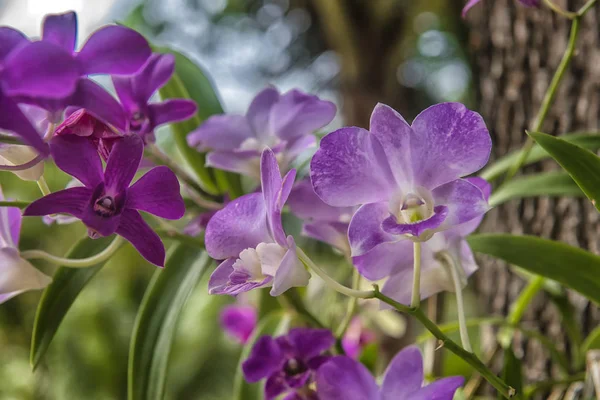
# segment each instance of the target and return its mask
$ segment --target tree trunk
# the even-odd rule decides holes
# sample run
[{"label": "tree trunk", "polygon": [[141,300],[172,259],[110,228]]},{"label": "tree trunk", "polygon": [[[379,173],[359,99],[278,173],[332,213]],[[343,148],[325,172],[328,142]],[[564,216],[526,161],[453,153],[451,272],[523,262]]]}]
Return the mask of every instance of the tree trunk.
[{"label": "tree trunk", "polygon": [[[537,10],[523,7],[515,0],[484,0],[471,11],[467,21],[469,26],[469,45],[472,55],[479,110],[486,122],[494,140],[494,157],[500,156],[523,145],[526,137],[525,132],[535,117],[544,94],[566,48],[570,29],[570,21],[544,8]],[[529,234],[558,240],[598,253],[600,231],[598,222],[599,214],[587,199],[543,198],[513,201],[490,211],[481,230],[489,232],[508,232],[514,234]],[[574,59],[564,77],[553,105],[542,127],[543,132],[555,135],[578,131],[600,131],[600,8],[597,4],[583,19]],[[488,313],[506,315],[512,302],[526,284],[503,263],[486,259],[475,277],[481,303],[486,305]],[[551,338],[561,349],[565,349],[567,341],[558,311],[546,295],[540,293],[535,297],[522,320]],[[536,341],[528,341],[516,334],[514,344],[515,353],[523,358],[526,380],[532,382],[555,376],[548,354]],[[568,295],[576,310],[576,319],[585,335],[597,325],[600,317],[599,310],[580,295],[569,293]],[[583,5],[583,1],[568,1],[555,0],[556,4],[573,12]],[[529,172],[558,168],[553,162],[549,161],[524,169]]]}]

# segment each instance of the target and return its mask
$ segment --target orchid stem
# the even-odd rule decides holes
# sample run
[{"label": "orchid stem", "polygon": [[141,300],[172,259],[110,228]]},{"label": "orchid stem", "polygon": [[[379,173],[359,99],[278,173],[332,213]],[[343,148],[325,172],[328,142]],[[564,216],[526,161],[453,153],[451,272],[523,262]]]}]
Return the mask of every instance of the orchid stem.
[{"label": "orchid stem", "polygon": [[414,260],[413,277],[412,296],[411,303],[411,307],[416,308],[420,307],[420,287],[421,265],[421,242],[415,241],[413,247]]},{"label": "orchid stem", "polygon": [[314,272],[332,289],[338,292],[347,296],[359,298],[374,298],[374,291],[360,291],[349,288],[339,283],[333,279],[324,271],[314,263],[302,249],[298,247],[297,252],[298,257],[303,264],[308,268]]},{"label": "orchid stem", "polygon": [[[336,332],[336,336],[340,341],[345,334],[351,322],[356,310],[358,302],[358,298],[354,297],[351,297],[348,303],[347,309],[344,318],[341,322],[338,331]],[[357,269],[353,268],[352,289],[357,289],[360,284],[360,275]]]},{"label": "orchid stem", "polygon": [[19,201],[0,201],[0,207],[12,207],[21,208],[21,209],[26,207],[30,204],[29,202]]},{"label": "orchid stem", "polygon": [[441,256],[445,262],[447,269],[450,273],[454,286],[456,298],[460,337],[464,349],[472,353],[473,351],[470,342],[466,321],[464,307],[464,302],[462,294],[462,289],[460,279],[458,273],[458,268],[462,268],[448,252],[441,252]]},{"label": "orchid stem", "polygon": [[122,237],[116,236],[109,246],[107,247],[101,252],[92,257],[80,259],[71,259],[55,256],[41,250],[27,250],[20,253],[21,257],[24,259],[43,259],[54,264],[72,268],[83,268],[90,267],[104,261],[108,260],[118,249],[123,243]]},{"label": "orchid stem", "polygon": [[564,10],[560,7],[558,5],[554,4],[552,0],[543,0],[547,7],[558,14],[563,16],[571,20],[577,17],[577,13],[572,12]]},{"label": "orchid stem", "polygon": [[42,175],[36,182],[43,196],[44,195],[45,196],[51,193],[51,190],[50,190],[44,177]]}]

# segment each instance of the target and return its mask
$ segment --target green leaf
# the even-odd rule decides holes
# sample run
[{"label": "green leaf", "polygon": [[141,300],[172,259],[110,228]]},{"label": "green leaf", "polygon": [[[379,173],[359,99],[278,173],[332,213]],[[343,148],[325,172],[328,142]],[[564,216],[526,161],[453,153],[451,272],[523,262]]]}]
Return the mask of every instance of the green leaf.
[{"label": "green leaf", "polygon": [[[517,162],[523,150],[518,150],[507,155],[499,159],[492,163],[478,175],[489,181],[493,181],[499,177]],[[571,133],[559,137],[564,140],[590,150],[592,150],[600,148],[600,133]],[[540,146],[536,144],[533,147],[524,164],[525,165],[533,163],[544,159],[551,156]]]},{"label": "green leaf", "polygon": [[586,354],[588,350],[595,349],[600,349],[600,326],[594,329],[586,338],[583,343],[581,347],[581,352],[582,354]]},{"label": "green leaf", "polygon": [[266,335],[277,336],[284,334],[288,327],[290,320],[290,316],[282,311],[274,311],[261,320],[248,342],[245,345],[241,354],[234,381],[233,399],[238,400],[261,400],[263,397],[263,391],[264,383],[260,382],[251,384],[246,382],[243,375],[242,364],[248,357],[256,341],[261,337]]},{"label": "green leaf", "polygon": [[128,377],[128,400],[158,400],[164,398],[168,359],[179,316],[190,294],[210,265],[211,261],[206,252],[199,248],[183,245],[176,245],[170,249],[165,268],[161,270],[156,271],[146,291],[136,319],[130,346]]},{"label": "green leaf", "polygon": [[529,135],[553,157],[569,174],[595,206],[600,212],[600,158],[590,151],[561,139],[543,133],[535,132],[529,132]]},{"label": "green leaf", "polygon": [[[504,364],[502,373],[502,377],[505,382],[516,391],[516,396],[513,398],[522,399],[523,389],[522,361],[518,359],[510,348],[504,348]],[[504,399],[504,395],[498,394],[498,399],[500,400]]]},{"label": "green leaf", "polygon": [[516,178],[499,187],[498,190],[494,191],[491,196],[489,202],[493,206],[497,206],[511,199],[541,196],[585,196],[579,187],[568,174],[563,171],[555,171],[543,173],[528,175]]},{"label": "green leaf", "polygon": [[520,267],[528,271],[554,280],[582,294],[600,305],[600,257],[582,249],[559,242],[532,236],[516,236],[505,234],[480,234],[468,236],[468,241],[473,251],[490,255]]},{"label": "green leaf", "polygon": [[[82,290],[107,261],[87,268],[75,268],[59,267],[54,275],[52,283],[44,290],[37,308],[32,335],[30,355],[30,362],[34,371],[46,352],[60,325],[69,310]],[[95,255],[107,247],[114,238],[106,237],[94,240],[85,238],[76,243],[64,257],[68,258],[85,258]]]}]

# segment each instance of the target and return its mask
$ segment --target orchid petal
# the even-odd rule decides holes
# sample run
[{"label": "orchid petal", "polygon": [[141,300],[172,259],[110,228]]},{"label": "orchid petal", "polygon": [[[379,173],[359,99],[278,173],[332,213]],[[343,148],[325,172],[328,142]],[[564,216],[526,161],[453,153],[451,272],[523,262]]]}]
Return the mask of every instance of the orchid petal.
[{"label": "orchid petal", "polygon": [[375,380],[366,367],[357,361],[345,356],[336,356],[324,364],[317,370],[316,381],[320,400],[380,400],[381,396]]},{"label": "orchid petal", "polygon": [[256,151],[251,150],[249,151],[215,151],[208,154],[206,165],[209,166],[227,171],[234,172],[259,179],[260,177],[260,154]]},{"label": "orchid petal", "polygon": [[265,378],[278,371],[284,359],[284,355],[275,340],[270,336],[262,336],[255,343],[248,358],[242,363],[242,369],[246,381],[253,383]]},{"label": "orchid petal", "polygon": [[131,134],[116,140],[112,148],[111,152],[107,161],[104,175],[106,190],[114,195],[122,192],[128,187],[136,173],[143,155],[144,145],[142,140],[139,135]]},{"label": "orchid petal", "polygon": [[149,104],[149,112],[152,117],[152,122],[155,127],[166,123],[183,121],[189,119],[196,113],[197,109],[196,103],[194,101],[185,99],[172,99],[158,103]]},{"label": "orchid petal", "polygon": [[0,27],[0,63],[18,46],[27,43],[28,41],[27,37],[21,32],[17,30],[10,27],[2,26],[4,27]]},{"label": "orchid petal", "polygon": [[231,257],[221,263],[215,270],[211,276],[208,284],[209,294],[220,294],[236,296],[236,295],[258,288],[268,286],[271,284],[273,278],[269,276],[266,277],[261,281],[250,280],[250,276],[248,274],[248,280],[241,282],[235,283],[231,281],[230,277],[235,271],[233,267],[237,260],[236,257]]},{"label": "orchid petal", "polygon": [[[9,247],[18,247],[19,237],[22,219],[20,209],[13,207],[0,207],[0,248]],[[0,200],[4,200],[1,186],[0,188]]]},{"label": "orchid petal", "polygon": [[85,187],[75,187],[51,193],[31,203],[23,212],[23,216],[42,216],[52,214],[63,213],[72,215],[76,217],[81,218],[85,209],[88,207],[92,196],[92,190]]},{"label": "orchid petal", "polygon": [[[0,145],[0,165],[10,165],[8,166],[21,165],[27,163],[35,159],[38,154],[32,147],[20,145],[10,145],[4,146]],[[44,169],[44,162],[40,162],[28,169],[12,172],[21,179],[27,181],[37,181],[43,175]]]},{"label": "orchid petal", "polygon": [[423,360],[421,352],[417,346],[409,346],[398,353],[391,361],[385,373],[382,385],[382,400],[413,399],[412,394],[420,389],[422,385],[424,376],[423,367]]},{"label": "orchid petal", "polygon": [[267,221],[271,232],[276,242],[282,246],[286,246],[286,239],[281,220],[281,211],[287,199],[292,188],[295,176],[295,170],[291,170],[282,180],[276,157],[271,149],[268,148],[263,151],[261,159],[261,185],[267,211]]},{"label": "orchid petal", "polygon": [[183,217],[185,210],[185,206],[180,193],[180,187],[178,179],[172,171],[166,166],[160,166],[152,169],[143,176],[128,189],[125,207],[144,211],[163,218],[175,220]]},{"label": "orchid petal", "polygon": [[327,243],[336,248],[344,253],[350,253],[350,248],[347,237],[349,225],[347,223],[335,222],[316,222],[303,225],[303,234],[314,239]]},{"label": "orchid petal", "polygon": [[89,188],[94,188],[104,179],[101,160],[94,146],[87,138],[74,135],[55,136],[50,142],[51,152],[57,166],[66,173],[76,178]]},{"label": "orchid petal", "polygon": [[477,4],[483,0],[468,0],[466,4],[463,8],[461,13],[462,17],[462,18],[466,18],[467,12],[473,7]]},{"label": "orchid petal", "polygon": [[381,243],[388,242],[394,242],[399,239],[391,234],[384,231],[381,226],[384,220],[390,216],[387,203],[373,203],[371,204],[366,204],[360,207],[353,216],[349,226],[348,236],[352,252],[353,257],[362,255]]},{"label": "orchid petal", "polygon": [[388,200],[396,186],[382,147],[377,140],[367,131],[360,128],[353,127],[340,129],[329,134],[321,140],[320,148],[312,158],[310,169],[312,182],[316,193],[327,204],[340,207],[345,206],[351,206]]},{"label": "orchid petal", "polygon": [[121,26],[114,25],[101,28],[93,33],[88,39],[76,57],[80,64],[84,74],[98,74],[127,75],[136,73],[140,68],[148,59],[152,53],[148,43],[142,35],[131,29]]},{"label": "orchid petal", "polygon": [[268,87],[260,92],[253,100],[248,109],[246,116],[253,131],[256,138],[261,139],[265,139],[273,134],[269,128],[269,122],[271,114],[271,111],[274,105],[280,98],[279,92],[274,87]]},{"label": "orchid petal", "polygon": [[296,328],[292,328],[289,332],[287,336],[288,339],[294,347],[295,354],[300,358],[307,361],[330,349],[335,343],[335,338],[329,329]]},{"label": "orchid petal", "polygon": [[411,145],[412,164],[414,173],[415,184],[431,189],[478,171],[487,163],[491,150],[491,137],[481,116],[477,113],[469,110],[463,105],[459,103],[442,103],[430,107],[420,113],[413,121],[412,128],[417,138]]},{"label": "orchid petal", "polygon": [[1,90],[0,91],[0,115],[0,129],[3,130],[10,131],[16,134],[27,144],[35,148],[40,154],[47,155],[49,154],[49,148],[30,121],[13,100],[3,94]]},{"label": "orchid petal", "polygon": [[151,263],[160,267],[164,267],[165,253],[165,248],[160,238],[143,219],[139,213],[134,210],[126,209],[122,212],[119,225],[116,231],[118,234],[128,240],[138,251],[145,259]]},{"label": "orchid petal", "polygon": [[251,306],[246,306],[228,305],[223,308],[220,314],[220,324],[227,333],[239,340],[240,343],[246,343],[256,327],[258,318],[257,312],[255,308]]},{"label": "orchid petal", "polygon": [[[453,400],[456,390],[464,384],[464,378],[459,376],[455,377],[447,377],[434,382],[424,387],[410,396],[411,400],[429,400],[433,399],[440,400]],[[397,398],[390,397],[389,400],[395,399]],[[385,400],[389,399],[384,397]]]},{"label": "orchid petal", "polygon": [[173,74],[175,69],[175,57],[171,54],[155,54],[151,55],[142,68],[131,78],[136,100],[139,104],[146,104],[151,97],[156,91],[167,83]]},{"label": "orchid petal", "polygon": [[380,244],[363,254],[359,256],[352,257],[353,263],[361,275],[372,281],[377,281],[393,274],[397,274],[403,271],[412,271],[413,261],[412,249],[413,245],[411,241],[404,239],[391,242],[385,242]]},{"label": "orchid petal", "polygon": [[448,214],[446,218],[437,230],[447,229],[454,226],[459,225],[485,214],[490,208],[486,200],[482,191],[476,186],[466,180],[458,179],[458,180],[445,184],[433,190],[432,194],[435,204],[445,205],[448,209]]},{"label": "orchid petal", "polygon": [[90,79],[83,78],[78,81],[77,87],[75,93],[69,99],[68,105],[84,109],[97,118],[108,124],[112,125],[120,131],[125,131],[127,117],[122,107],[112,95],[108,93],[105,89]]},{"label": "orchid petal", "polygon": [[278,396],[284,393],[289,390],[288,384],[284,375],[280,374],[271,374],[265,383],[264,394],[264,400],[273,400],[278,398]]},{"label": "orchid petal", "polygon": [[382,229],[386,232],[395,235],[402,235],[409,234],[413,236],[418,237],[427,232],[432,232],[440,229],[440,227],[446,220],[449,214],[448,207],[444,205],[434,206],[433,213],[429,218],[413,223],[398,223],[396,217],[391,215],[382,222]]},{"label": "orchid petal", "polygon": [[298,258],[296,251],[296,246],[292,236],[288,236],[288,249],[283,258],[276,272],[274,277],[272,290],[270,292],[271,296],[278,296],[293,287],[300,287],[307,286],[310,278],[310,275]]},{"label": "orchid petal", "polygon": [[18,251],[12,248],[0,248],[0,304],[26,291],[43,289],[50,284],[51,278],[39,271],[28,262],[20,257]]},{"label": "orchid petal", "polygon": [[239,148],[246,139],[253,137],[253,133],[247,120],[244,116],[234,115],[216,115],[209,118],[195,130],[188,135],[188,144],[199,151],[216,150],[231,150]]},{"label": "orchid petal", "polygon": [[133,86],[133,81],[130,76],[114,76],[114,74],[111,78],[116,92],[119,99],[124,109],[130,112],[136,111],[139,107],[137,103],[136,95]]},{"label": "orchid petal", "polygon": [[352,216],[354,209],[353,207],[333,207],[325,203],[317,196],[309,179],[305,179],[297,183],[292,190],[287,202],[292,212],[300,218],[318,221],[326,221],[337,222],[344,218],[348,218]]},{"label": "orchid petal", "polygon": [[77,26],[78,26],[76,13],[72,11],[60,14],[47,14],[44,18],[42,25],[42,40],[51,42],[59,46],[68,52],[74,52],[77,39]]}]

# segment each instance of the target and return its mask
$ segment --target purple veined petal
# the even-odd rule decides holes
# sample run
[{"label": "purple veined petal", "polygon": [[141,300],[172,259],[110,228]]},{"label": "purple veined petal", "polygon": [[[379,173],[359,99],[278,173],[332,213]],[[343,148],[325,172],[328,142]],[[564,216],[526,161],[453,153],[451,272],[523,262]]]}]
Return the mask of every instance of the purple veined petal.
[{"label": "purple veined petal", "polygon": [[44,18],[42,25],[42,40],[54,43],[62,48],[66,51],[71,53],[75,51],[77,39],[77,29],[78,25],[76,13],[72,11],[60,14],[47,14]]},{"label": "purple veined petal", "polygon": [[294,348],[296,355],[303,360],[307,361],[330,349],[335,343],[335,338],[330,330],[326,329],[298,328],[294,328],[289,331],[287,336]]},{"label": "purple veined petal", "polygon": [[61,136],[56,136],[51,140],[50,144],[52,156],[57,166],[63,171],[79,180],[87,187],[93,189],[104,179],[101,160],[94,146],[87,138],[74,135],[63,135]]},{"label": "purple veined petal", "polygon": [[[482,221],[485,214],[481,214],[481,215],[474,218],[467,222],[458,225],[448,230],[447,234],[457,235],[461,237],[465,237],[474,232],[478,228]],[[483,178],[475,177],[464,178],[464,180],[476,186],[481,190],[486,201],[488,200],[491,193],[491,185],[486,181]]]},{"label": "purple veined petal", "polygon": [[430,107],[419,114],[413,122],[412,128],[417,138],[411,145],[412,162],[414,174],[415,184],[431,189],[478,171],[487,163],[491,150],[491,138],[485,123],[479,114],[469,110],[463,105],[459,103],[442,103]]},{"label": "purple veined petal", "polygon": [[2,76],[2,83],[5,94],[11,96],[38,96],[51,99],[61,99],[71,94],[75,89],[76,82],[80,75],[77,63],[71,54],[53,43],[42,41],[37,41],[18,46],[5,58]]},{"label": "purple veined petal", "polygon": [[92,33],[76,57],[80,64],[83,74],[89,75],[94,74],[127,75],[136,73],[152,54],[151,50],[145,38],[134,30],[122,26],[114,25],[103,27]]},{"label": "purple veined petal", "polygon": [[293,287],[300,287],[307,286],[310,278],[310,275],[296,254],[296,246],[292,236],[288,236],[287,240],[288,244],[288,249],[283,258],[274,276],[272,288],[270,292],[271,296],[278,296]]},{"label": "purple veined petal", "polygon": [[263,90],[254,98],[247,111],[246,116],[255,137],[261,141],[274,134],[270,130],[270,126],[271,111],[275,103],[280,100],[280,95],[277,89],[273,87],[268,87]]},{"label": "purple veined petal", "polygon": [[2,26],[4,27],[0,27],[0,64],[8,55],[8,54],[18,46],[27,43],[28,41],[27,37],[21,32],[15,29],[8,27]]},{"label": "purple veined petal", "polygon": [[413,245],[411,241],[405,239],[401,239],[393,242],[384,242],[374,247],[367,252],[359,256],[352,257],[353,263],[361,275],[372,281],[377,281],[393,274],[401,273],[399,271],[412,271],[413,263]]},{"label": "purple veined petal", "polygon": [[[422,388],[411,395],[410,400],[429,400],[433,399],[438,400],[452,400],[457,389],[464,384],[464,378],[459,376],[454,377],[447,377],[434,382]],[[384,400],[397,399],[393,397],[386,398],[384,393]]]},{"label": "purple veined petal", "polygon": [[124,209],[121,215],[120,222],[118,227],[116,233],[123,237],[131,243],[145,259],[156,266],[163,267],[165,258],[165,248],[160,238],[143,219],[136,210]]},{"label": "purple veined petal", "polygon": [[14,101],[3,94],[1,90],[0,91],[0,115],[0,129],[10,131],[16,134],[27,144],[33,147],[41,154],[48,155],[50,151],[48,146],[44,141],[31,122],[25,115]]},{"label": "purple veined petal", "polygon": [[159,54],[155,53],[150,56],[144,65],[135,75],[131,77],[134,97],[138,104],[146,104],[153,94],[153,93],[166,84],[173,74],[175,69],[175,57],[171,54]]},{"label": "purple veined petal", "polygon": [[277,372],[284,362],[284,355],[276,341],[270,336],[261,336],[255,343],[248,358],[242,364],[242,371],[247,382],[252,383],[257,382]]},{"label": "purple veined petal", "polygon": [[478,187],[481,191],[486,201],[488,201],[491,194],[491,190],[492,190],[491,184],[484,179],[479,177],[466,177],[468,178],[464,178],[464,180]]},{"label": "purple veined petal", "polygon": [[397,183],[401,187],[411,187],[413,183],[413,171],[411,163],[412,157],[412,146],[417,140],[416,136],[409,124],[404,119],[400,114],[390,107],[378,102],[373,111],[370,120],[370,131],[373,136],[377,138],[385,154],[393,175]]},{"label": "purple veined petal", "polygon": [[465,180],[459,179],[438,187],[431,192],[435,203],[446,206],[448,210],[447,217],[437,230],[447,229],[464,223],[472,220],[486,213],[490,208],[481,190],[476,186]]},{"label": "purple veined petal", "polygon": [[[4,145],[0,144],[0,167],[6,165],[10,166],[23,165],[32,162],[38,157],[38,154],[33,147],[22,145]],[[27,181],[37,181],[43,175],[44,169],[44,162],[39,162],[31,167],[26,169],[12,172],[21,179]]]},{"label": "purple veined petal", "polygon": [[[9,247],[18,247],[19,236],[21,224],[21,213],[19,209],[14,207],[0,207],[0,248]],[[1,185],[0,187],[0,200],[4,200]]]},{"label": "purple veined petal", "polygon": [[236,261],[236,257],[231,257],[221,262],[213,272],[210,277],[208,284],[209,294],[214,294],[214,291],[219,291],[225,287],[226,287],[229,281],[229,276],[233,271],[233,265]]},{"label": "purple veined petal", "polygon": [[255,178],[260,179],[260,153],[253,150],[247,151],[215,151],[208,154],[206,165],[209,166],[227,171],[234,172]]},{"label": "purple veined petal", "polygon": [[220,314],[220,323],[226,333],[236,338],[242,344],[246,343],[249,339],[257,325],[258,318],[257,311],[254,307],[250,306],[228,305],[223,308]]},{"label": "purple veined petal", "polygon": [[409,346],[398,353],[391,361],[385,373],[381,389],[382,396],[382,400],[413,399],[412,394],[420,389],[422,385],[424,376],[423,367],[423,360],[421,352],[417,346]]},{"label": "purple veined petal", "polygon": [[194,101],[185,99],[172,99],[158,103],[150,104],[148,107],[150,111],[149,112],[152,117],[152,122],[155,127],[170,122],[177,122],[189,119],[196,113],[197,109],[196,103]]},{"label": "purple veined petal", "polygon": [[160,166],[152,169],[143,176],[127,190],[126,208],[131,208],[147,212],[160,217],[173,220],[179,219],[185,214],[185,206],[180,193],[180,187],[178,179],[172,171],[166,166]]},{"label": "purple veined petal", "polygon": [[264,395],[265,400],[273,400],[282,394],[289,390],[284,374],[276,373],[268,377],[267,381],[265,382]]},{"label": "purple veined petal", "polygon": [[69,105],[85,109],[91,114],[103,122],[113,126],[120,131],[125,131],[127,125],[126,121],[127,117],[122,107],[115,98],[102,87],[91,80],[86,78],[81,78],[78,82],[76,90],[69,100]]},{"label": "purple veined petal", "polygon": [[18,250],[11,248],[0,248],[0,304],[26,291],[42,289],[49,285],[52,279],[38,270],[25,260],[20,258]]},{"label": "purple veined petal", "polygon": [[319,368],[316,374],[316,378],[317,390],[320,400],[380,400],[381,396],[375,380],[366,367],[357,361],[345,356],[335,356]]},{"label": "purple veined petal", "polygon": [[329,101],[321,100],[316,96],[307,94],[295,89],[280,96],[279,100],[273,106],[271,110],[270,125],[270,131],[284,140],[291,140],[306,135],[310,134],[330,123],[335,116],[337,110],[335,104]]},{"label": "purple veined petal", "polygon": [[137,134],[130,134],[116,140],[113,146],[107,161],[104,177],[107,193],[111,193],[115,195],[122,192],[128,187],[136,173],[143,155],[144,145],[142,139]]},{"label": "purple veined petal", "polygon": [[309,179],[305,179],[296,183],[290,194],[287,204],[288,204],[292,213],[301,218],[316,221],[325,221],[336,222],[344,220],[349,221],[354,212],[354,207],[334,207],[327,204],[320,199],[314,191],[313,187]]},{"label": "purple veined petal", "polygon": [[418,237],[425,233],[438,230],[447,219],[450,212],[448,207],[445,205],[439,205],[434,207],[433,214],[427,219],[412,223],[398,223],[396,217],[391,215],[382,222],[382,229],[386,232],[395,235],[402,235],[409,234],[413,236]]},{"label": "purple veined petal", "polygon": [[394,242],[399,239],[395,236],[384,231],[381,226],[384,220],[390,216],[387,203],[376,203],[366,204],[360,207],[351,219],[348,232],[348,237],[352,252],[353,257],[359,256],[367,252],[379,244],[386,242]]},{"label": "purple veined petal", "polygon": [[302,233],[304,235],[323,242],[327,243],[336,248],[345,254],[350,254],[350,248],[347,237],[348,229],[349,225],[347,223],[333,222],[316,222],[314,223],[304,224]]},{"label": "purple veined petal", "polygon": [[216,115],[209,118],[196,129],[187,136],[188,144],[199,151],[216,150],[232,150],[238,148],[245,140],[253,137],[254,135],[247,120],[244,116],[236,115]]},{"label": "purple veined petal", "polygon": [[462,18],[466,18],[466,16],[468,12],[471,8],[483,0],[468,0],[461,13],[462,17]]},{"label": "purple veined petal", "polygon": [[54,192],[39,199],[31,203],[23,212],[23,216],[42,216],[51,214],[62,213],[69,214],[81,218],[85,209],[87,208],[90,202],[92,194],[92,190],[85,187],[75,187],[55,192]]},{"label": "purple veined petal", "polygon": [[340,129],[329,134],[321,140],[320,148],[313,157],[310,166],[311,180],[316,193],[327,204],[339,207],[384,201],[388,200],[396,186],[391,172],[381,145],[369,132],[360,128],[352,127]]},{"label": "purple veined petal", "polygon": [[295,175],[295,170],[292,176],[286,175],[286,193],[282,194],[283,188],[283,182],[275,155],[271,149],[267,148],[262,152],[261,161],[261,185],[267,212],[267,220],[269,228],[276,242],[282,246],[286,246],[286,237],[281,222],[281,210],[285,201],[289,195]]},{"label": "purple veined petal", "polygon": [[[208,284],[209,294],[215,294],[230,295],[234,296],[257,288],[269,286],[273,279],[270,275],[261,281],[255,281],[249,280],[233,283],[229,277],[235,272],[233,265],[238,259],[235,257],[231,257],[221,263],[215,270],[211,276]],[[248,274],[248,279],[251,277]]]},{"label": "purple veined petal", "polygon": [[123,106],[127,111],[132,112],[139,108],[136,98],[131,77],[127,76],[112,76],[111,78],[117,95]]},{"label": "purple veined petal", "polygon": [[266,209],[262,193],[253,193],[241,197],[227,204],[223,209],[218,211],[210,220],[206,229],[205,243],[208,254],[213,258],[219,260],[238,256],[244,249],[256,247],[261,242],[272,242],[267,226],[266,215]]}]

